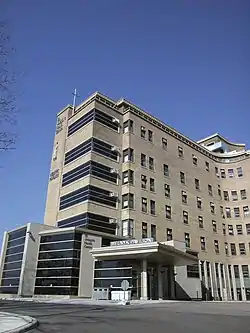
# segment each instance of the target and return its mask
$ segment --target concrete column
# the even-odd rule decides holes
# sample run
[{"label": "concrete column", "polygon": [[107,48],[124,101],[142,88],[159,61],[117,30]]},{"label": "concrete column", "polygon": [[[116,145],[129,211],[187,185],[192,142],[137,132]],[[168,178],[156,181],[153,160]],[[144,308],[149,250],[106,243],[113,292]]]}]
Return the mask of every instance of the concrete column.
[{"label": "concrete column", "polygon": [[210,281],[211,293],[213,300],[215,296],[214,291],[213,281],[212,274],[212,267],[210,262],[208,262],[210,275],[208,276],[210,277],[208,277]]},{"label": "concrete column", "polygon": [[232,296],[231,291],[230,282],[228,270],[228,266],[227,264],[223,264],[223,268],[225,283],[226,290],[227,296],[226,294],[227,298],[226,300],[232,300]]},{"label": "concrete column", "polygon": [[209,285],[208,283],[207,268],[207,261],[204,261],[204,279],[206,291],[206,300],[208,300]]},{"label": "concrete column", "polygon": [[224,290],[222,281],[221,270],[221,263],[218,263],[218,268],[219,282],[220,292],[222,301],[226,300],[225,299],[224,294]]},{"label": "concrete column", "polygon": [[219,296],[218,298],[218,291],[217,278],[216,274],[215,263],[211,263],[211,272],[210,270],[211,275],[212,287],[214,294],[214,296],[213,296],[215,300],[218,300]]},{"label": "concrete column", "polygon": [[147,284],[147,259],[143,259],[142,262],[141,279],[141,299],[146,300],[148,299]]},{"label": "concrete column", "polygon": [[158,265],[157,269],[158,283],[158,296],[159,300],[162,300],[163,298],[163,273],[161,271],[161,265]]},{"label": "concrete column", "polygon": [[239,265],[239,271],[240,279],[241,289],[242,297],[242,301],[246,301],[246,294],[244,280],[242,269],[242,267],[243,266]]},{"label": "concrete column", "polygon": [[5,255],[7,247],[8,238],[8,234],[9,233],[5,232],[4,233],[2,244],[0,259],[0,281],[1,283],[2,276],[4,265],[5,259]]},{"label": "concrete column", "polygon": [[232,284],[234,295],[234,300],[237,300],[237,291],[235,278],[234,269],[233,265],[231,265],[231,272],[232,280]]},{"label": "concrete column", "polygon": [[170,291],[171,292],[170,295],[171,299],[176,299],[175,284],[175,270],[174,266],[169,266],[169,275]]}]

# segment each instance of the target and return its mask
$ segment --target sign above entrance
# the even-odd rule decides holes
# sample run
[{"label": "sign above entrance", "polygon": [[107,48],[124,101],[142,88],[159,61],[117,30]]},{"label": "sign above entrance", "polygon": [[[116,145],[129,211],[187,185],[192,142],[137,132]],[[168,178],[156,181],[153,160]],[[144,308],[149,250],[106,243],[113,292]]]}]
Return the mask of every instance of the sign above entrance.
[{"label": "sign above entrance", "polygon": [[150,243],[154,242],[154,239],[152,238],[144,238],[139,240],[135,239],[122,240],[110,242],[110,246],[115,246],[128,245],[137,244]]}]

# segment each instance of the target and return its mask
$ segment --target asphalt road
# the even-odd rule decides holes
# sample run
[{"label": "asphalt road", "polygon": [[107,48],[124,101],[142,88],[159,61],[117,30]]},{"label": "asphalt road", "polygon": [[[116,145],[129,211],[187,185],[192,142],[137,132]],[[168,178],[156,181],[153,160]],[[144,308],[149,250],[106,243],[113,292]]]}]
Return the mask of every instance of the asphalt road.
[{"label": "asphalt road", "polygon": [[173,333],[216,333],[250,332],[250,303],[211,303],[193,302],[171,303],[148,305],[116,306],[98,306],[82,305],[41,303],[10,301],[0,301],[0,311],[5,311],[28,315],[37,318],[41,325],[36,329],[29,332],[38,333],[38,332],[53,333],[136,333],[140,332],[147,333],[160,333],[164,332]]}]

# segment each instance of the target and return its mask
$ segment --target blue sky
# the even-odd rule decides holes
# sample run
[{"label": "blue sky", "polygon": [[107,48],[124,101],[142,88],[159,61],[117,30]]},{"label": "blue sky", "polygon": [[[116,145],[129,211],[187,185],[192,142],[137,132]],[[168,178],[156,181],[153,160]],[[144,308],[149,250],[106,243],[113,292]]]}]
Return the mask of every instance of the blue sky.
[{"label": "blue sky", "polygon": [[[15,151],[1,156],[0,180],[1,184],[1,212],[0,235],[6,230],[31,221],[43,222],[45,202],[57,111],[72,102],[72,92],[76,87],[80,96],[79,102],[97,90],[115,99],[125,97],[188,136],[196,140],[215,132],[219,132],[233,141],[244,142],[250,147],[249,125],[250,121],[250,6],[249,0],[155,0],[73,0],[69,1],[49,0],[32,0],[14,1],[8,0],[1,9],[0,17],[8,21],[13,45],[17,49],[11,65],[20,75],[17,84],[20,113],[17,130],[20,137]],[[236,120],[231,114],[236,112],[238,116]]]}]

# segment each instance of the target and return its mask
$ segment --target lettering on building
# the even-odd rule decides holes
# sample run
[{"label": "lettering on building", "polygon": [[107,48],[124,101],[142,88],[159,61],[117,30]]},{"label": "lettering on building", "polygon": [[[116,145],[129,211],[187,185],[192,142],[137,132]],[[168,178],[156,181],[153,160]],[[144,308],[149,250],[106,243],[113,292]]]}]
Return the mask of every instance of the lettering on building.
[{"label": "lettering on building", "polygon": [[85,235],[84,244],[84,248],[92,249],[93,247],[94,242],[95,244],[95,239],[91,238],[90,239],[88,234]]},{"label": "lettering on building", "polygon": [[63,118],[57,118],[56,130],[56,134],[57,134],[62,131],[63,127],[63,124],[66,118],[65,117]]},{"label": "lettering on building", "polygon": [[135,239],[123,240],[118,241],[114,241],[109,244],[112,246],[117,246],[126,245],[139,244],[150,243],[154,242],[154,239],[152,238],[144,238],[139,240]]},{"label": "lettering on building", "polygon": [[53,171],[50,173],[50,181],[54,180],[54,179],[58,178],[59,174],[59,169],[57,169]]}]

